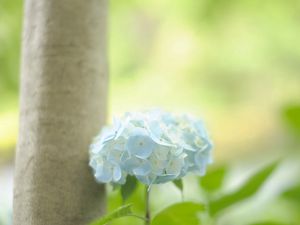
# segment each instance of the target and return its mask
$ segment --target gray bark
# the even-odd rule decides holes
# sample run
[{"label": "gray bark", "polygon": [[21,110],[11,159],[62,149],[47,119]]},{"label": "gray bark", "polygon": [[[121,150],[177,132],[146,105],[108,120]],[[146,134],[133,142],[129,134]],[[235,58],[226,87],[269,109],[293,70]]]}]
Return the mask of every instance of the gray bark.
[{"label": "gray bark", "polygon": [[97,133],[104,121],[106,116],[107,82],[106,31],[107,4],[106,0],[25,0],[25,6],[21,77],[20,120],[19,137],[16,155],[13,224],[16,225],[77,225],[86,224],[103,213],[105,209],[105,191],[103,186],[96,183],[88,166],[88,148],[93,136]]}]

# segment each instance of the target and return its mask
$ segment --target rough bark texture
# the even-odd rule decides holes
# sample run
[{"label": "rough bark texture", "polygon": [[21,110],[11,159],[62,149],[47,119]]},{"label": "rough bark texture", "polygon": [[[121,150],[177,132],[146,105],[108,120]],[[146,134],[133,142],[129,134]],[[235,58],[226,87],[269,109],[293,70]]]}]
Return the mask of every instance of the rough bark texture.
[{"label": "rough bark texture", "polygon": [[22,67],[21,72],[20,127],[15,170],[14,207],[13,225],[77,225],[86,224],[92,219],[99,216],[105,209],[105,195],[104,187],[95,183],[88,165],[88,147],[93,137],[100,128],[106,118],[107,73],[106,50],[106,22],[107,4],[106,0],[25,0],[25,20],[23,38]]}]

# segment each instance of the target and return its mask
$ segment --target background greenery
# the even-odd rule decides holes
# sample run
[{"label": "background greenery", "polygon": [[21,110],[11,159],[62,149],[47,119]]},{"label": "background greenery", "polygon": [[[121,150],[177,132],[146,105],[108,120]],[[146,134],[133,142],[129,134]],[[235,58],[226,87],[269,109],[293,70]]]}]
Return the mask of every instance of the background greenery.
[{"label": "background greenery", "polygon": [[[226,175],[220,189],[210,193],[199,187],[197,178],[191,176],[184,179],[185,188],[184,195],[185,200],[204,203],[209,198],[217,198],[234,190],[246,180],[248,176],[266,164],[276,159],[281,159],[276,171],[263,187],[252,198],[230,208],[216,218],[212,223],[224,225],[263,224],[300,224],[299,211],[299,184],[300,104],[300,13],[300,2],[296,0],[148,0],[141,1],[135,0],[120,1],[110,0],[109,26],[110,94],[109,105],[109,116],[131,110],[138,110],[155,106],[178,112],[190,112],[204,118],[215,143],[214,157],[215,162],[210,171],[225,165]],[[22,0],[0,0],[0,173],[10,167],[13,158],[18,128],[18,99],[22,5]],[[180,192],[171,184],[153,187],[152,208],[154,213],[173,203],[182,201]],[[141,214],[143,207],[143,188],[139,188],[127,202],[134,202],[133,210]],[[121,205],[121,198],[119,193],[110,191],[109,210]],[[10,196],[11,192],[5,190],[10,178],[0,180],[0,196]],[[0,217],[6,218],[11,204],[0,200]],[[138,220],[134,218],[118,219],[114,224],[139,224]]]}]

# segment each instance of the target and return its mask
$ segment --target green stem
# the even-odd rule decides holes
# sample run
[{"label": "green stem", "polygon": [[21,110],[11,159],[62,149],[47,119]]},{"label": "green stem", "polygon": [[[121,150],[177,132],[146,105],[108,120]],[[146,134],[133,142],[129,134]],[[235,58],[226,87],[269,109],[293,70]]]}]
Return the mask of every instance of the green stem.
[{"label": "green stem", "polygon": [[145,216],[146,220],[145,221],[145,225],[150,225],[151,220],[150,207],[150,190],[148,186],[145,186]]}]

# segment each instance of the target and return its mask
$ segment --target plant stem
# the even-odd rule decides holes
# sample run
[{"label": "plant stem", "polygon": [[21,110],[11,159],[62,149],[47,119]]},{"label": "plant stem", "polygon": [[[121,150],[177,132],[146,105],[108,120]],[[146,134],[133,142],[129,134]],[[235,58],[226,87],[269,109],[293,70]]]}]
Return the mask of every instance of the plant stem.
[{"label": "plant stem", "polygon": [[145,216],[146,220],[145,221],[145,225],[150,225],[151,220],[150,209],[150,188],[147,186],[145,186]]}]

